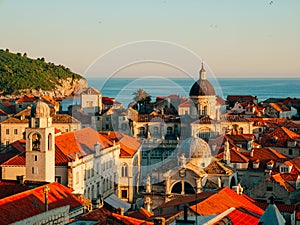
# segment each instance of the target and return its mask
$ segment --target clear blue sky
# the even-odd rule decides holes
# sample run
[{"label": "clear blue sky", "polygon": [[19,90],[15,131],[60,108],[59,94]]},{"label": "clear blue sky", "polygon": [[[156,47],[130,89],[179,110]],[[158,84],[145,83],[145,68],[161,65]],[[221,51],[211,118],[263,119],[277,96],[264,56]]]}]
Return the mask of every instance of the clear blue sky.
[{"label": "clear blue sky", "polygon": [[[26,52],[30,58],[45,57],[47,61],[65,65],[81,75],[96,58],[116,47],[131,42],[145,40],[160,40],[174,43],[184,46],[197,54],[205,61],[218,77],[300,77],[300,0],[250,0],[246,1],[238,0],[180,0],[152,0],[146,1],[138,0],[134,1],[124,0],[116,1],[112,0],[106,1],[96,0],[92,1],[60,0],[43,1],[39,0],[0,0],[0,48],[4,49],[9,48],[11,52]],[[99,77],[104,73],[99,67]]]}]

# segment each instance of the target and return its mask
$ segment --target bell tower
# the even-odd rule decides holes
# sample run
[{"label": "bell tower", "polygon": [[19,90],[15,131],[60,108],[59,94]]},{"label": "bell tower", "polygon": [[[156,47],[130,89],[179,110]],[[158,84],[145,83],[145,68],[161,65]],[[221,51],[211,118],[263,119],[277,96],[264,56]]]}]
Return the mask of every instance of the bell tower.
[{"label": "bell tower", "polygon": [[45,103],[39,101],[31,107],[31,117],[29,123],[29,128],[26,128],[26,180],[30,181],[39,182],[55,182],[55,154],[54,127],[52,127],[52,119],[50,115],[50,110],[49,106]]}]

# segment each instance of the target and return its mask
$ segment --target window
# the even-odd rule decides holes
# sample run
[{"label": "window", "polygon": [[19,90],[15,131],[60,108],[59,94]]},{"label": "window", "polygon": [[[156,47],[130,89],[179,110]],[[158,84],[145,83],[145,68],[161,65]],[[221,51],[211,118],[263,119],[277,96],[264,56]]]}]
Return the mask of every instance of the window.
[{"label": "window", "polygon": [[32,167],[32,174],[37,174],[38,172],[38,168],[36,167]]},{"label": "window", "polygon": [[173,131],[173,128],[171,127],[167,127],[167,135],[172,135]]},{"label": "window", "polygon": [[158,134],[159,128],[158,127],[154,127],[153,129],[153,133],[156,134]]},{"label": "window", "polygon": [[128,175],[128,165],[125,163],[124,163],[121,168],[121,176],[123,177],[127,177]]},{"label": "window", "polygon": [[273,187],[267,187],[267,191],[272,192],[273,191]]},{"label": "window", "polygon": [[289,149],[289,155],[293,155],[293,149]]},{"label": "window", "polygon": [[41,136],[37,133],[36,133],[32,135],[32,150],[39,151],[40,151],[40,140]]},{"label": "window", "polygon": [[202,110],[201,115],[203,115],[203,116],[207,115],[207,106],[204,106]]},{"label": "window", "polygon": [[38,158],[36,154],[34,157],[34,161],[37,161],[37,157]]},{"label": "window", "polygon": [[6,129],[6,135],[9,135],[9,129]]},{"label": "window", "polygon": [[121,190],[121,198],[126,199],[127,197],[127,190]]},{"label": "window", "polygon": [[8,146],[10,142],[8,141],[6,141],[6,146]]},{"label": "window", "polygon": [[14,134],[17,135],[18,134],[18,130],[16,129],[14,129]]}]

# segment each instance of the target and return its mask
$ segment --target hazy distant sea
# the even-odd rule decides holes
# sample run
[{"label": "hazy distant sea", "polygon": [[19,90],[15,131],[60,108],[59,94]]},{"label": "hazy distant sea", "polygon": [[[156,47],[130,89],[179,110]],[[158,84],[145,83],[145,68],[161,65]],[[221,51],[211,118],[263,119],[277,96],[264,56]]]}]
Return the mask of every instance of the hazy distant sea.
[{"label": "hazy distant sea", "polygon": [[[140,88],[144,89],[151,95],[153,100],[158,96],[167,96],[171,94],[176,94],[185,97],[189,97],[189,90],[195,81],[190,78],[116,78],[112,78],[107,80],[103,78],[87,78],[89,86],[91,86],[101,90],[104,96],[114,97],[126,107],[132,100],[133,96],[133,92]],[[300,98],[300,78],[286,78],[288,79],[278,78],[274,79],[270,78],[266,79],[260,78],[245,78],[241,79],[235,78],[222,78],[215,80],[210,80],[214,86],[218,95],[226,99],[226,95],[250,95],[257,96],[259,101],[263,101],[271,97],[280,98],[290,97],[295,98]]]}]

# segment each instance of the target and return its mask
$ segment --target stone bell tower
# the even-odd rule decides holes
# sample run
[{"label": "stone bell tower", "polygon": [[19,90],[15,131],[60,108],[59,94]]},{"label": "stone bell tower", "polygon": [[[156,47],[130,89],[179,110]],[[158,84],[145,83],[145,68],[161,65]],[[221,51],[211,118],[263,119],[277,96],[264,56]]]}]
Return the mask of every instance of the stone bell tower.
[{"label": "stone bell tower", "polygon": [[50,109],[48,105],[43,102],[39,101],[31,107],[31,117],[29,123],[29,128],[26,128],[26,180],[30,181],[39,182],[55,182],[55,146],[54,135],[55,137],[54,127],[52,127],[52,119],[50,115]]}]

